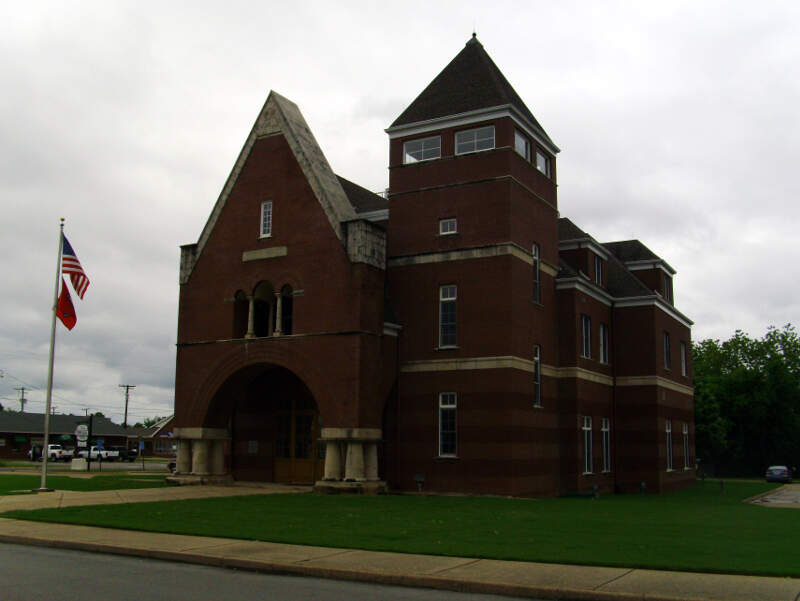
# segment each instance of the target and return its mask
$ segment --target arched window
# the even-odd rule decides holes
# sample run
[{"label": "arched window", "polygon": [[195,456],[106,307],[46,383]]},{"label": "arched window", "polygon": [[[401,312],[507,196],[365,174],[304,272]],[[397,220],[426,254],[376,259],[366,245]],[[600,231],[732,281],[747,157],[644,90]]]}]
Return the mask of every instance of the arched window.
[{"label": "arched window", "polygon": [[246,336],[248,324],[249,304],[247,296],[242,290],[236,292],[234,299],[232,331],[232,338],[242,338]]},{"label": "arched window", "polygon": [[274,294],[272,286],[267,282],[261,282],[256,287],[254,291],[254,335],[257,337],[264,337],[272,335],[274,328],[275,315],[274,314]]},{"label": "arched window", "polygon": [[293,331],[293,293],[292,289],[289,285],[285,285],[281,290],[281,326],[282,334],[287,335],[291,335]]}]

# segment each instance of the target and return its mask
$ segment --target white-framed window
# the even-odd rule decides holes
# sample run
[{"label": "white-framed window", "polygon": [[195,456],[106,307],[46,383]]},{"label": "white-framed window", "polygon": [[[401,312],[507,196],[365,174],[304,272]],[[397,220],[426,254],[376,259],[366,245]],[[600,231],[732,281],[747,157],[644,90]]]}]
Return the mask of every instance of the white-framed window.
[{"label": "white-framed window", "polygon": [[601,257],[594,255],[594,265],[595,277],[594,279],[595,283],[601,286],[603,285],[603,262]]},{"label": "white-framed window", "polygon": [[538,244],[534,243],[532,247],[533,275],[533,301],[536,303],[541,303],[541,292],[540,269],[540,250]]},{"label": "white-framed window", "polygon": [[673,471],[673,460],[672,437],[672,423],[670,419],[667,419],[665,427],[666,439],[666,467],[667,471]]},{"label": "white-framed window", "polygon": [[439,396],[439,456],[446,457],[455,457],[457,449],[457,394],[454,392],[441,392]]},{"label": "white-framed window", "polygon": [[581,356],[587,358],[591,358],[591,318],[585,314],[581,314],[582,333]]},{"label": "white-framed window", "polygon": [[605,364],[609,363],[608,331],[608,326],[605,324],[600,324],[599,333],[599,344],[600,362]]},{"label": "white-framed window", "polygon": [[272,201],[266,201],[261,204],[260,236],[261,237],[271,237],[272,233]]},{"label": "white-framed window", "polygon": [[664,297],[666,301],[672,303],[673,301],[673,286],[672,277],[666,274],[663,275],[664,293]]},{"label": "white-framed window", "polygon": [[583,455],[583,474],[591,474],[593,471],[592,444],[592,418],[589,416],[582,416],[582,423]]},{"label": "white-framed window", "polygon": [[551,173],[550,162],[550,158],[545,154],[537,149],[536,154],[536,168],[542,173],[548,177],[550,177]]},{"label": "white-framed window", "polygon": [[457,218],[446,218],[439,220],[439,235],[452,235],[457,233]]},{"label": "white-framed window", "polygon": [[665,369],[671,369],[671,344],[670,335],[668,332],[664,332],[663,335],[664,357],[664,365]]},{"label": "white-framed window", "polygon": [[611,456],[610,433],[610,420],[607,418],[601,418],[602,445],[603,462],[602,471],[605,472],[611,472]]},{"label": "white-framed window", "polygon": [[685,377],[687,376],[687,345],[683,340],[680,344],[680,355],[681,375]]},{"label": "white-framed window", "polygon": [[406,164],[429,160],[437,159],[441,157],[441,136],[434,136],[425,138],[403,142],[403,163]]},{"label": "white-framed window", "polygon": [[439,307],[439,348],[455,347],[457,343],[456,311],[457,293],[457,285],[446,285],[440,286]]},{"label": "white-framed window", "polygon": [[455,136],[456,155],[487,150],[495,148],[495,130],[493,125],[484,127],[457,132]]},{"label": "white-framed window", "polygon": [[530,159],[530,143],[527,137],[518,130],[515,130],[514,146],[515,150],[518,154],[524,158],[529,161]]},{"label": "white-framed window", "polygon": [[541,396],[541,354],[540,345],[534,345],[533,354],[533,363],[534,395],[534,406],[538,407],[542,407]]},{"label": "white-framed window", "polygon": [[684,469],[690,469],[690,463],[689,440],[689,427],[687,422],[683,422],[682,427],[683,448],[684,462]]}]

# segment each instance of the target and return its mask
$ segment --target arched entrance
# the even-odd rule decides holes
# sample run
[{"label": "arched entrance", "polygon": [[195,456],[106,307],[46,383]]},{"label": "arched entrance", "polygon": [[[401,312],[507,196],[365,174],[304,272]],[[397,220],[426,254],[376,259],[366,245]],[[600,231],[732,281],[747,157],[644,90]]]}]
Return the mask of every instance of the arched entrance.
[{"label": "arched entrance", "polygon": [[302,381],[290,371],[281,367],[265,367],[263,372],[245,385],[234,406],[231,421],[232,449],[231,465],[233,476],[236,480],[311,483],[321,478],[324,467],[324,446],[319,444],[321,424],[317,405],[311,393]]}]

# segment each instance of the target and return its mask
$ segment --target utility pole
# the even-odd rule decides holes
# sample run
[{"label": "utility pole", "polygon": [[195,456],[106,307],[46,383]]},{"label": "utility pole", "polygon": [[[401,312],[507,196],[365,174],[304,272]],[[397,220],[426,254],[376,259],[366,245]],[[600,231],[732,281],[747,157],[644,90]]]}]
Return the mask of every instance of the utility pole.
[{"label": "utility pole", "polygon": [[125,409],[123,425],[124,428],[127,428],[127,415],[128,411],[129,393],[130,389],[135,388],[135,385],[123,384],[118,386],[125,389]]},{"label": "utility pole", "polygon": [[24,387],[19,387],[14,389],[20,391],[20,396],[19,400],[20,402],[21,412],[24,413],[24,406],[27,402],[27,399],[25,397],[25,391],[28,390]]}]

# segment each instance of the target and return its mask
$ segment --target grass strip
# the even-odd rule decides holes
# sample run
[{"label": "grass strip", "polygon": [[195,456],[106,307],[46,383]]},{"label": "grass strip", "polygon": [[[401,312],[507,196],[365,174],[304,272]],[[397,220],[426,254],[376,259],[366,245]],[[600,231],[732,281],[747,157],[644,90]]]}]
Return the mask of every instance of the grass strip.
[{"label": "grass strip", "polygon": [[[151,488],[162,487],[166,485],[164,476],[155,475],[143,476],[128,474],[118,475],[82,477],[47,475],[47,486],[59,490],[79,491],[83,492],[143,488]],[[41,479],[40,475],[20,474],[0,474],[0,495],[19,494],[27,494],[40,486]]]},{"label": "grass strip", "polygon": [[640,568],[800,577],[800,551],[790,533],[800,531],[800,511],[759,507],[741,501],[775,487],[756,482],[726,482],[724,490],[711,480],[687,490],[663,495],[612,495],[599,498],[522,499],[436,496],[398,496],[362,497],[307,495],[265,495],[166,502],[7,512],[4,517],[150,531],[358,549],[513,560]]}]

